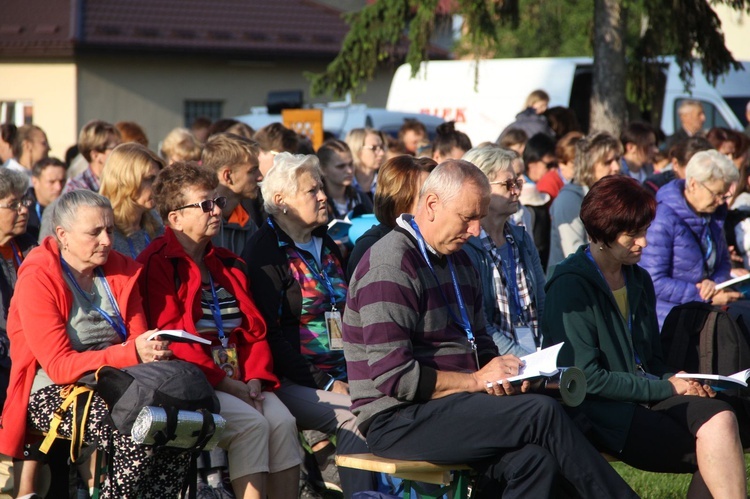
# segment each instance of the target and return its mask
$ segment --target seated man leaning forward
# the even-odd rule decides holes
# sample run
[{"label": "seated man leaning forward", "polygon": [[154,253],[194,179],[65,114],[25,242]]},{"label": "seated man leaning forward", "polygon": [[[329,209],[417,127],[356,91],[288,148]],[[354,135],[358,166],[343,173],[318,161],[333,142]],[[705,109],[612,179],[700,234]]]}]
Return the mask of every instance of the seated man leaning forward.
[{"label": "seated man leaning forward", "polygon": [[350,283],[343,332],[353,412],[372,452],[382,457],[443,463],[467,463],[504,488],[503,497],[555,497],[563,477],[584,497],[637,497],[581,434],[556,401],[544,395],[526,394],[528,382],[517,389],[505,379],[517,374],[521,361],[513,355],[499,356],[491,338],[487,335],[477,272],[461,248],[470,237],[479,235],[481,219],[487,215],[491,192],[486,175],[467,161],[447,160],[431,173],[421,190],[415,215],[401,215],[394,230],[375,244],[361,259]]}]

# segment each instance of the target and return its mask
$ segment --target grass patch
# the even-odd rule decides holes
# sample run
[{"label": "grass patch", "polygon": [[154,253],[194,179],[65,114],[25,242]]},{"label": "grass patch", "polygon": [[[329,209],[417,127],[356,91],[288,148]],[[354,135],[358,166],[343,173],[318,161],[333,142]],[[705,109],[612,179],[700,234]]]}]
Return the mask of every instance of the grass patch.
[{"label": "grass patch", "polygon": [[[692,476],[688,474],[676,474],[654,473],[637,470],[621,462],[611,463],[615,469],[639,496],[644,499],[681,499],[685,497]],[[746,475],[750,481],[750,455],[745,455]]]}]

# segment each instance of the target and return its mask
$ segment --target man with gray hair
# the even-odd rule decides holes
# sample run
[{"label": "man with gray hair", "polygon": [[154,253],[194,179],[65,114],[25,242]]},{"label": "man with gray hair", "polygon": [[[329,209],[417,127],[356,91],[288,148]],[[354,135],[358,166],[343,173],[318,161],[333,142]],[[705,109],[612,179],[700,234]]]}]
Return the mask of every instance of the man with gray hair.
[{"label": "man with gray hair", "polygon": [[681,124],[680,129],[675,131],[675,133],[667,138],[664,150],[668,151],[674,144],[693,136],[702,136],[703,126],[706,120],[706,116],[700,101],[691,99],[686,99],[681,102],[678,108],[678,114]]},{"label": "man with gray hair", "polygon": [[481,219],[487,215],[491,195],[488,178],[470,162],[450,159],[437,167],[427,179],[421,191],[416,214],[399,216],[396,228],[365,253],[350,282],[343,333],[353,412],[372,452],[383,457],[441,463],[468,463],[487,478],[483,497],[499,486],[504,487],[503,497],[549,497],[556,494],[562,476],[584,497],[637,497],[613,469],[585,439],[555,400],[542,395],[526,394],[529,384],[514,386],[506,379],[518,374],[522,362],[513,355],[499,356],[495,345],[487,333],[478,276],[462,247],[470,237],[479,235]]}]

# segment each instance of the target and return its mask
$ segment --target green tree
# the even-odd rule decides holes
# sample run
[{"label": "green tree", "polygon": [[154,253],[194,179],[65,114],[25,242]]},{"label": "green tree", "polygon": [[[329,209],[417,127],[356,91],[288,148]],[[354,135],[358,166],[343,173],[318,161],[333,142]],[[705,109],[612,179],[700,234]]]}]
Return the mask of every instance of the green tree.
[{"label": "green tree", "polygon": [[[553,56],[594,54],[594,70],[590,127],[618,134],[626,118],[626,82],[630,81],[631,96],[643,101],[647,100],[659,56],[674,55],[681,69],[681,76],[688,86],[691,82],[695,55],[710,83],[733,67],[740,68],[726,48],[719,20],[710,5],[722,3],[736,9],[750,9],[750,0],[630,0],[454,0],[455,14],[462,16],[464,23],[463,35],[456,52],[473,54],[477,58],[499,56]],[[373,78],[376,67],[389,59],[404,58],[415,74],[421,61],[428,60],[429,41],[434,29],[438,0],[379,0],[346,17],[351,27],[339,54],[323,73],[311,75],[312,92],[316,94],[328,93],[338,96],[362,91],[367,81]]]}]

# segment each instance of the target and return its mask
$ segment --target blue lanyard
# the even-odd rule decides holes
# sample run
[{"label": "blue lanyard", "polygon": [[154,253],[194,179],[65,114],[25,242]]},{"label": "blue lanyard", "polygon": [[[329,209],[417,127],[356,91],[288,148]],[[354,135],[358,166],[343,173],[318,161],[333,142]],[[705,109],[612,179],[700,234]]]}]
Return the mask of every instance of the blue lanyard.
[{"label": "blue lanyard", "polygon": [[110,316],[108,313],[92,302],[84,291],[83,291],[73,275],[67,263],[61,256],[60,260],[64,271],[82,298],[86,300],[110,325],[121,338],[124,342],[127,337],[127,331],[116,301],[113,296],[110,287],[103,274],[101,268],[97,268],[95,272],[101,279],[106,292],[115,313],[115,317]]},{"label": "blue lanyard", "polygon": [[13,240],[12,241],[11,239],[10,244],[12,251],[15,264],[17,269],[21,267],[22,261],[20,256],[21,254],[18,248]]},{"label": "blue lanyard", "polygon": [[41,207],[38,201],[35,204],[35,211],[37,215],[39,221],[41,224],[42,216]]},{"label": "blue lanyard", "polygon": [[[605,279],[601,270],[593,258],[592,253],[591,255],[590,247],[586,247],[585,252],[588,259],[592,262],[602,278],[606,285],[606,279]],[[632,339],[633,334],[632,321],[633,313],[627,313],[627,327]],[[643,367],[638,354],[635,348],[635,346],[633,343],[633,348],[635,361],[637,368],[643,371]],[[627,289],[627,281],[625,277],[624,270],[623,272],[623,278],[625,279],[626,287]]]},{"label": "blue lanyard", "polygon": [[461,321],[456,317],[451,308],[448,300],[441,286],[429,257],[424,239],[414,219],[410,219],[410,223],[415,232],[420,251],[438,285],[437,287],[445,303],[450,316],[464,331],[473,351],[478,364],[477,348],[475,339],[468,316],[460,289],[451,260],[450,255],[446,255],[453,286],[462,319]]},{"label": "blue lanyard", "polygon": [[[131,237],[126,237],[127,242],[129,247],[129,250],[133,259],[136,259],[138,255],[135,251],[134,243],[133,242]],[[150,238],[147,233],[144,232],[144,239],[147,247],[151,242]]]},{"label": "blue lanyard", "polygon": [[211,310],[217,330],[220,342],[225,349],[228,345],[228,339],[225,334],[218,297],[215,288],[211,274],[209,273],[209,280],[212,297],[212,302],[209,306]]},{"label": "blue lanyard", "polygon": [[334,312],[337,310],[335,292],[333,285],[329,277],[323,268],[321,259],[321,269],[318,270],[316,261],[310,262],[299,252],[295,245],[294,251],[301,260],[302,260],[311,268],[313,275],[318,282],[324,285],[329,296],[331,307],[331,311]]},{"label": "blue lanyard", "polygon": [[[298,257],[306,263],[306,265],[312,269],[315,279],[325,287],[330,299],[331,307],[331,311],[333,312],[337,310],[336,303],[336,297],[333,285],[329,277],[324,271],[321,257],[321,268],[319,271],[315,262],[309,262],[299,251],[295,245],[294,250]],[[267,222],[272,229],[276,232],[275,226],[270,216],[267,220]],[[278,233],[277,238],[278,240]]]},{"label": "blue lanyard", "polygon": [[713,241],[711,235],[710,228],[711,227],[707,226],[706,237],[707,243],[707,247],[704,259],[707,263],[713,251]]},{"label": "blue lanyard", "polygon": [[507,258],[502,261],[502,267],[506,280],[506,285],[511,293],[514,310],[512,312],[515,317],[515,322],[521,322],[523,308],[521,302],[519,289],[517,284],[516,261],[513,249],[513,239],[510,237],[506,237],[506,244]]}]

